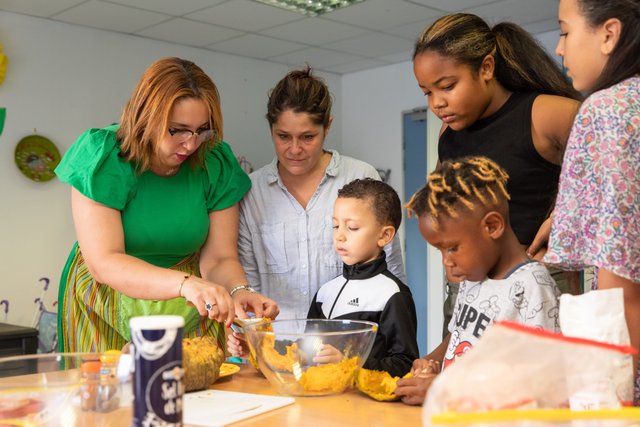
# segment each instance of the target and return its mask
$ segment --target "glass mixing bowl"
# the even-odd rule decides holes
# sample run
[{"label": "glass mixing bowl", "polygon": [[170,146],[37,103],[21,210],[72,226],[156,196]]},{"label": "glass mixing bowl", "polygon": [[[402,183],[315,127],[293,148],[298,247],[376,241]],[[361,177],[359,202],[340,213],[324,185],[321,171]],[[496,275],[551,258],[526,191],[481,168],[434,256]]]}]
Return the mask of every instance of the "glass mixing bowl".
[{"label": "glass mixing bowl", "polygon": [[244,331],[252,355],[256,360],[260,370],[270,382],[281,394],[297,396],[317,396],[341,393],[352,385],[357,371],[365,362],[371,350],[378,327],[376,323],[364,321],[338,320],[310,320],[277,320],[245,325]]},{"label": "glass mixing bowl", "polygon": [[[100,369],[103,363],[118,363],[118,359],[113,360],[113,354],[101,353],[48,353],[0,358],[0,425],[27,426],[53,425],[58,426],[91,426],[114,425],[113,421],[131,420],[132,388],[128,371],[123,375],[121,370],[120,375],[100,385]],[[96,401],[102,402],[102,407],[98,409]]]}]

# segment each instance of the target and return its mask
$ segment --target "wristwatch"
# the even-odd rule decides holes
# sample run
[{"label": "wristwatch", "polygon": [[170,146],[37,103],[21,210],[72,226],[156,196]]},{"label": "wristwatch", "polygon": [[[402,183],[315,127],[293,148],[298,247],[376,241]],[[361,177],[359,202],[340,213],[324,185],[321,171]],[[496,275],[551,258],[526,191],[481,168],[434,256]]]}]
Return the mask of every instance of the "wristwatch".
[{"label": "wristwatch", "polygon": [[256,291],[248,284],[244,284],[242,285],[234,286],[230,292],[230,296],[233,297],[236,292],[241,290],[245,290],[251,293],[256,293]]}]

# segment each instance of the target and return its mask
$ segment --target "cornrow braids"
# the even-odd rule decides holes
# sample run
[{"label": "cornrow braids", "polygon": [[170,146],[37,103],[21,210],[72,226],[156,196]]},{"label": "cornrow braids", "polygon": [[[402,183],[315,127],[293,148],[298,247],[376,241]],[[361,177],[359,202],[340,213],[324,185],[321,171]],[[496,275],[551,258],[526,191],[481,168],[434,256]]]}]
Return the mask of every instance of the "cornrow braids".
[{"label": "cornrow braids", "polygon": [[437,169],[428,175],[426,185],[416,192],[405,206],[409,211],[410,216],[413,212],[418,216],[429,215],[436,223],[440,216],[445,215],[452,218],[458,218],[461,206],[473,212],[478,203],[486,207],[496,206],[504,200],[510,200],[506,187],[508,175],[498,164],[483,156],[471,156],[442,162]]}]

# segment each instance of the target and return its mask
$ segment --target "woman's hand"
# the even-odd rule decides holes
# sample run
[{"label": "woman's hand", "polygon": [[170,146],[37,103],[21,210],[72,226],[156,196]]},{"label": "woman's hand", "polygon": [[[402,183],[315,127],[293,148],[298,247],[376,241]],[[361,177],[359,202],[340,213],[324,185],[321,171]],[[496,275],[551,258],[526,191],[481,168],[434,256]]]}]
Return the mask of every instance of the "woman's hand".
[{"label": "woman's hand", "polygon": [[[200,271],[202,276],[213,282],[224,284],[229,288],[225,291],[228,297],[232,287],[242,283],[247,283],[246,276],[239,261],[237,250],[237,243],[239,218],[238,203],[226,209],[211,212],[209,216],[210,220],[209,235],[200,252]],[[272,300],[260,294],[244,289],[239,289],[233,294],[232,306],[238,318],[248,318],[246,311],[252,311],[256,317],[266,317],[275,318],[279,312],[277,304]],[[230,326],[234,316],[230,316],[226,326]]]},{"label": "woman's hand", "polygon": [[275,319],[279,313],[279,307],[275,301],[260,294],[255,292],[251,292],[245,289],[241,289],[234,293],[233,300],[235,307],[236,313],[239,318],[248,318],[247,311],[253,312],[257,318],[266,317],[271,319]]},{"label": "woman's hand", "polygon": [[234,332],[228,335],[227,344],[227,350],[232,356],[237,357],[246,358],[248,355],[248,351],[246,339],[243,333]]},{"label": "woman's hand", "polygon": [[228,327],[235,317],[235,309],[234,302],[226,288],[212,283],[195,276],[190,276],[185,280],[181,290],[182,295],[188,302],[194,306],[201,316],[223,323]]},{"label": "woman's hand", "polygon": [[334,347],[328,344],[324,344],[320,350],[316,354],[313,358],[314,363],[324,364],[333,363],[337,363],[341,362],[344,356],[341,352]]},{"label": "woman's hand", "polygon": [[529,258],[540,261],[544,256],[547,250],[547,246],[549,239],[551,231],[552,221],[553,214],[543,222],[540,227],[534,239],[530,245],[526,250],[526,253]]}]

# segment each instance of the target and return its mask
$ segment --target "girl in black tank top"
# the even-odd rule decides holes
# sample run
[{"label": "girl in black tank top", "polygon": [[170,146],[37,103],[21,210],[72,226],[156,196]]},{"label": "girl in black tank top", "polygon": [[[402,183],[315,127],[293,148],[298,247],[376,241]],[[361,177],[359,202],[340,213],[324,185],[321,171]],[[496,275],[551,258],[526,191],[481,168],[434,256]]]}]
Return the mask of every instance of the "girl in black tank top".
[{"label": "girl in black tank top", "polygon": [[[548,237],[547,220],[556,193],[564,145],[568,137],[574,117],[579,106],[579,95],[572,87],[556,64],[526,31],[514,24],[502,23],[491,28],[480,18],[474,15],[458,13],[440,18],[422,33],[417,42],[414,54],[414,72],[419,85],[427,97],[430,108],[443,122],[438,148],[440,161],[471,155],[483,155],[493,160],[509,173],[510,213],[511,224],[521,244],[529,246],[542,226],[540,239],[545,242]],[[534,246],[529,253],[534,256],[538,248]]]},{"label": "girl in black tank top", "polygon": [[507,190],[511,196],[509,203],[509,216],[512,227],[520,243],[528,246],[533,240],[542,222],[547,218],[556,192],[559,179],[560,167],[541,156],[536,149],[531,134],[531,120],[533,104],[539,94],[533,93],[512,93],[506,102],[494,114],[478,120],[467,128],[457,131],[447,127],[439,138],[438,149],[438,157],[441,162],[471,155],[484,155],[499,164],[508,174]]}]

